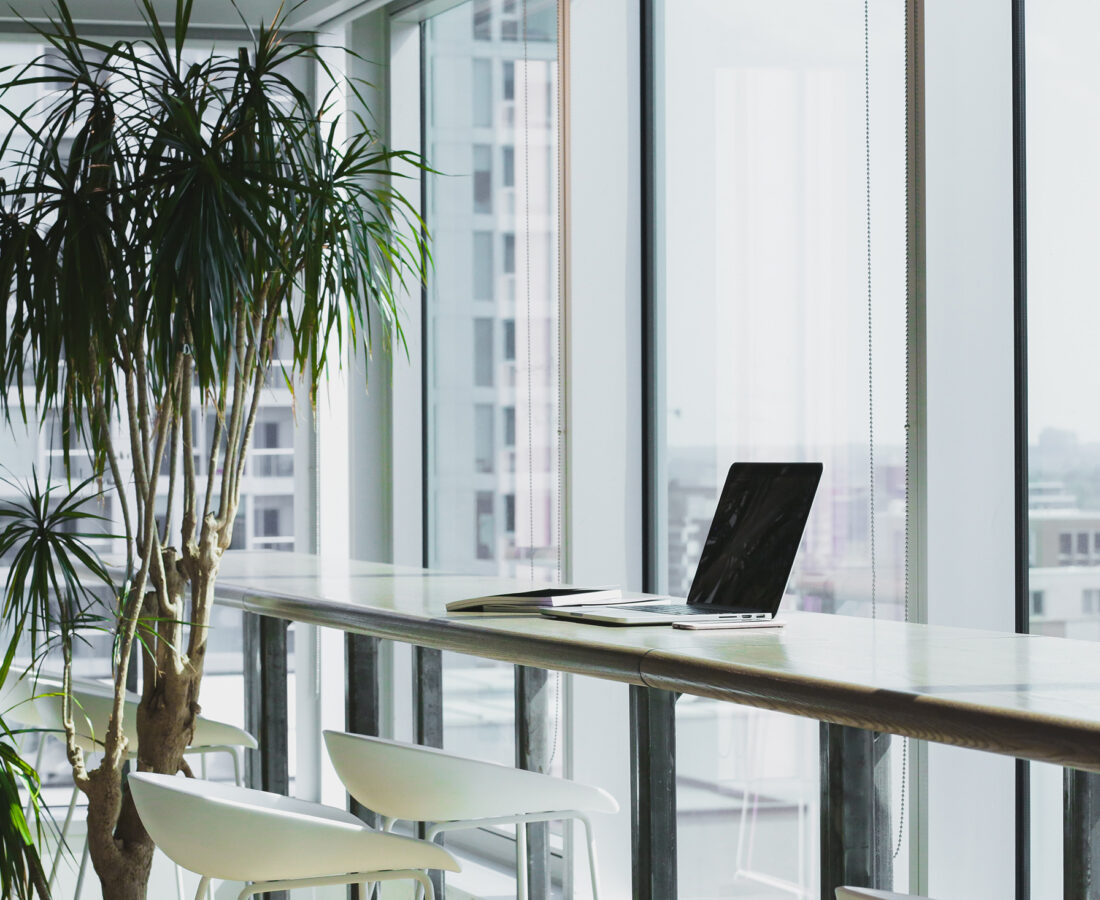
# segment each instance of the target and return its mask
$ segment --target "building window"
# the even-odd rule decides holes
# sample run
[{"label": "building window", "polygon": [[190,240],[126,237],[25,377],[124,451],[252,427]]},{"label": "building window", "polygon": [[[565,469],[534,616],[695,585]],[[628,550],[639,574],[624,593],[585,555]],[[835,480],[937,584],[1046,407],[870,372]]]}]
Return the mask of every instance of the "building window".
[{"label": "building window", "polygon": [[495,446],[494,441],[494,407],[489,404],[476,404],[475,409],[475,470],[479,473],[492,473],[494,469]]},{"label": "building window", "polygon": [[473,84],[472,88],[473,114],[473,127],[492,127],[493,120],[492,64],[490,60],[477,58],[472,61],[473,65]]},{"label": "building window", "polygon": [[502,186],[507,187],[514,187],[515,183],[515,149],[513,145],[505,145],[502,149]]},{"label": "building window", "polygon": [[486,491],[478,491],[476,495],[476,558],[483,560],[488,560],[494,557],[493,550],[495,526],[494,507],[494,493]]},{"label": "building window", "polygon": [[502,93],[504,101],[512,101],[515,97],[515,63],[511,60],[504,60],[502,68]]},{"label": "building window", "polygon": [[473,256],[472,260],[473,276],[473,299],[491,301],[494,297],[494,268],[493,233],[484,231],[473,232]]},{"label": "building window", "polygon": [[479,41],[486,41],[491,40],[492,4],[491,0],[474,0],[473,13],[473,39]]},{"label": "building window", "polygon": [[508,533],[515,533],[515,493],[504,494],[505,514],[505,531]]},{"label": "building window", "polygon": [[1073,538],[1072,534],[1063,532],[1059,534],[1059,565],[1072,565],[1072,544]]},{"label": "building window", "polygon": [[474,386],[479,387],[492,387],[494,382],[493,319],[479,318],[474,320]]},{"label": "building window", "polygon": [[1091,588],[1082,590],[1082,613],[1088,615],[1094,614],[1100,611],[1100,589]]},{"label": "building window", "polygon": [[516,237],[514,233],[505,233],[503,236],[503,271],[507,274],[514,274],[516,271],[516,260],[515,256],[516,244]]},{"label": "building window", "polygon": [[1077,553],[1081,561],[1087,561],[1089,556],[1090,542],[1090,537],[1089,533],[1083,532],[1077,533]]},{"label": "building window", "polygon": [[1030,598],[1031,612],[1032,616],[1044,616],[1045,592],[1041,590],[1035,590],[1030,592]]},{"label": "building window", "polygon": [[492,148],[488,145],[478,144],[473,147],[473,207],[475,213],[492,213]]},{"label": "building window", "polygon": [[514,361],[516,348],[516,324],[514,319],[505,319],[503,322],[503,359],[507,361]]}]

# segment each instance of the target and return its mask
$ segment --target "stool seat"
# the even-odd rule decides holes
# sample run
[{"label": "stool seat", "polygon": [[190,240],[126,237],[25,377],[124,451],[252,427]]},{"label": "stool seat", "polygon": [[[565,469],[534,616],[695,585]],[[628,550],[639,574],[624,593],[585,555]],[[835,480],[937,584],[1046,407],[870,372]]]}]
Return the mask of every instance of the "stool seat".
[{"label": "stool seat", "polygon": [[156,845],[174,862],[207,878],[256,883],[417,869],[460,870],[455,858],[443,848],[428,842],[373,830],[346,811],[272,793],[177,776],[134,773],[128,781],[140,819]]},{"label": "stool seat", "polygon": [[[9,702],[13,702],[12,718],[33,727],[63,732],[63,701],[60,693],[64,681],[53,675],[39,675],[37,679],[27,676],[12,685],[8,695]],[[113,706],[113,689],[103,683],[82,679],[73,679],[73,720],[77,733],[77,744],[86,751],[100,750]],[[194,737],[188,749],[195,751],[207,747],[239,747],[256,750],[258,744],[255,738],[242,728],[198,715],[196,719]],[[137,717],[140,695],[127,691],[124,697],[123,732],[128,741],[128,753],[136,754],[138,745]]]},{"label": "stool seat", "polygon": [[577,820],[584,828],[594,900],[599,898],[596,850],[588,814],[618,812],[618,802],[605,790],[564,779],[489,762],[468,759],[433,748],[342,732],[323,732],[329,754],[338,775],[352,797],[368,809],[384,817],[387,831],[399,820],[429,824],[424,836],[430,840],[444,832],[493,825],[516,825],[517,898],[527,899],[527,824],[555,820]]},{"label": "stool seat", "polygon": [[329,754],[339,777],[353,797],[365,807],[385,817],[411,821],[438,822],[501,817],[564,810],[603,813],[617,813],[619,805],[606,790],[573,781],[493,763],[456,756],[442,750],[361,735],[326,730],[324,737]]}]

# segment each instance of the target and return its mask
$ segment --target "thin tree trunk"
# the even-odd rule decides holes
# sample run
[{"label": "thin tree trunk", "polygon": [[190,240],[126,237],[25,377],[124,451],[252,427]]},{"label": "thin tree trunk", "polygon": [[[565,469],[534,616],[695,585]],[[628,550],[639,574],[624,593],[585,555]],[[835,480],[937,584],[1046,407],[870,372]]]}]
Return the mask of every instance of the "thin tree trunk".
[{"label": "thin tree trunk", "polygon": [[[112,900],[146,900],[154,845],[140,820],[130,794],[123,785],[120,771],[107,768],[106,763],[91,773],[88,788],[88,836],[90,857],[103,889],[103,896]],[[159,669],[144,692],[137,713],[138,754],[137,770],[173,775],[180,770],[184,751],[192,741],[196,718],[200,710],[197,700],[203,671],[203,652],[195,659],[179,659],[181,648],[175,647],[175,664],[164,665],[162,656],[160,666],[146,653],[146,666]],[[171,579],[170,600],[177,610],[183,608],[183,591],[191,585],[189,581]],[[213,593],[213,580],[217,567],[215,562],[212,572],[200,574],[201,593]],[[156,590],[147,595],[155,602]],[[152,638],[163,643],[163,635]],[[147,639],[154,635],[147,631]]]}]

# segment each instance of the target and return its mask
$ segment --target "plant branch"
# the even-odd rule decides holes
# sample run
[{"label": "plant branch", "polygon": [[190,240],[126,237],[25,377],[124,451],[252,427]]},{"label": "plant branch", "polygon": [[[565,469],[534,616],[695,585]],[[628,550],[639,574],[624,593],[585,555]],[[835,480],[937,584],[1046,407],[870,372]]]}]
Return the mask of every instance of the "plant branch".
[{"label": "plant branch", "polygon": [[184,505],[181,535],[181,551],[186,557],[190,552],[197,526],[196,517],[196,476],[194,462],[194,443],[192,413],[193,358],[188,354],[184,361],[181,390],[181,400],[183,472]]}]

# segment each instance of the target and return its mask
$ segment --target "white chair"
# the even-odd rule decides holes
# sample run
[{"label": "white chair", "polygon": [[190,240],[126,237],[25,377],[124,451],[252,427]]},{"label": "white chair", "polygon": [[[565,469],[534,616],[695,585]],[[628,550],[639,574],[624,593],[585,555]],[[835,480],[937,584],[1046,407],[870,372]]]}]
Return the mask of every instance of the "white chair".
[{"label": "white chair", "polygon": [[[36,770],[41,767],[44,749],[49,738],[64,742],[62,679],[56,675],[43,673],[36,677],[29,675],[3,686],[4,704],[12,720],[32,728],[42,729],[35,764]],[[77,744],[87,753],[100,752],[113,705],[113,688],[99,682],[73,679],[73,720],[77,735]],[[206,775],[206,760],[209,755],[225,754],[231,757],[236,785],[242,782],[243,750],[258,748],[257,740],[246,731],[233,725],[197,716],[194,738],[184,755],[200,757],[202,775]],[[124,703],[123,732],[128,742],[127,757],[135,760],[138,751],[137,712],[140,696],[128,691]],[[60,833],[59,847],[50,872],[49,885],[53,887],[58,874],[64,843],[68,835],[80,794],[75,785]],[[79,900],[88,866],[88,846],[85,840],[73,900]],[[182,899],[182,886],[177,878],[177,892]]]},{"label": "white chair", "polygon": [[853,887],[843,886],[835,889],[836,900],[930,900],[930,898],[923,898],[915,895],[901,894],[887,891]]},{"label": "white chair", "polygon": [[329,755],[342,782],[359,803],[383,817],[385,831],[390,831],[397,820],[428,823],[427,840],[447,831],[511,824],[517,825],[517,895],[522,900],[527,899],[526,823],[559,820],[579,820],[585,829],[593,896],[598,897],[596,851],[588,813],[617,813],[619,804],[604,790],[563,779],[488,762],[471,760],[432,748],[328,730],[324,734]]},{"label": "white chair", "polygon": [[205,900],[212,878],[246,883],[237,900],[265,892],[310,887],[408,879],[418,882],[431,900],[433,887],[424,869],[460,870],[457,861],[445,849],[429,842],[375,831],[344,810],[266,792],[183,777],[137,773],[129,776],[129,784],[141,821],[157,846],[175,863],[202,876],[195,900]]}]

